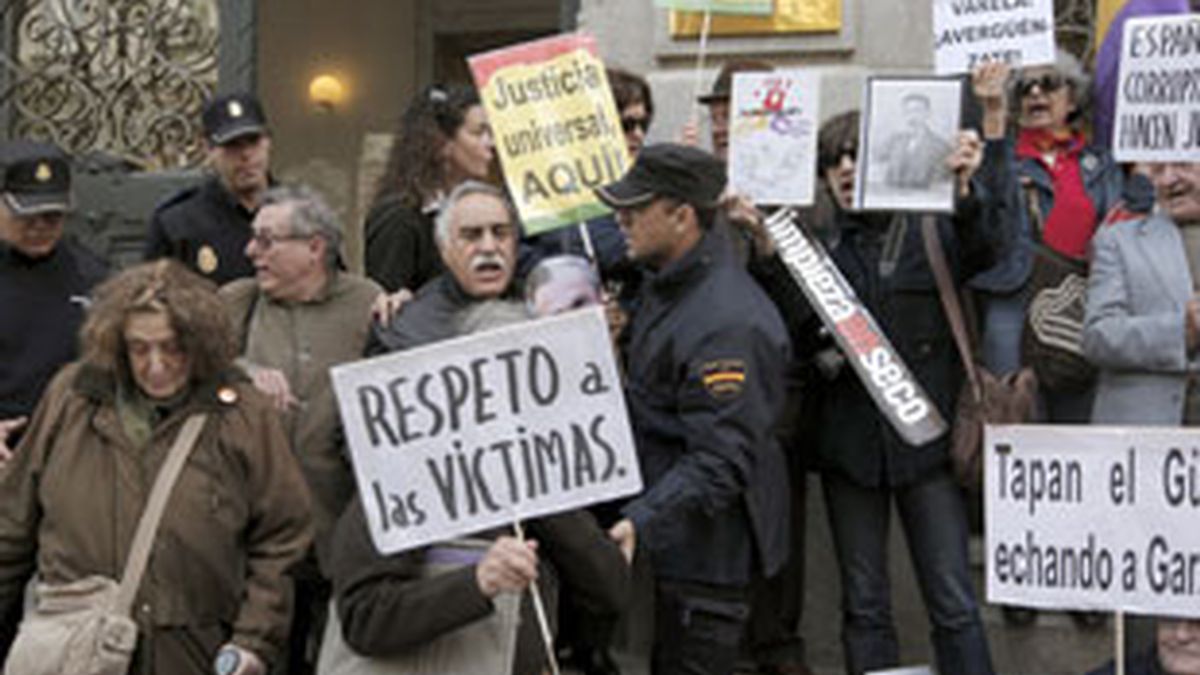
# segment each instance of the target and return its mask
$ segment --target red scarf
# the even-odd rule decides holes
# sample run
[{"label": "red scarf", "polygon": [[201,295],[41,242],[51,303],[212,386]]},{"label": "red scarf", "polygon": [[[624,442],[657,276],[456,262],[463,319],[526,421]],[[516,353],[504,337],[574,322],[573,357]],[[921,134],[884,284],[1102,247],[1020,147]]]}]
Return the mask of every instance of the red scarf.
[{"label": "red scarf", "polygon": [[[1085,190],[1078,160],[1086,144],[1081,133],[1068,131],[1058,132],[1042,129],[1021,130],[1017,141],[1016,152],[1019,157],[1037,160],[1052,178],[1053,204],[1043,224],[1042,240],[1046,245],[1062,254],[1081,259],[1086,257],[1089,242],[1095,230],[1097,218],[1096,208]],[[1055,155],[1053,165],[1048,164],[1044,158],[1049,154]]]}]

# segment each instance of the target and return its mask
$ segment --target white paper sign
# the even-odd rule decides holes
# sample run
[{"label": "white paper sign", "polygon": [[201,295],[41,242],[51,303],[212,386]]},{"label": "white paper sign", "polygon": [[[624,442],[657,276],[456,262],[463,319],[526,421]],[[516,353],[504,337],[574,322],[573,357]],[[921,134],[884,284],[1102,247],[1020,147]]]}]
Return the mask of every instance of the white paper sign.
[{"label": "white paper sign", "polygon": [[592,308],[336,367],[331,371],[360,494],[374,544],[384,555],[534,517],[640,492],[641,480],[620,382],[601,308]]},{"label": "white paper sign", "polygon": [[1200,430],[1141,427],[1039,426],[990,426],[985,433],[985,505],[987,592],[989,602],[1051,609],[1102,610],[1200,618]]},{"label": "white paper sign", "polygon": [[980,63],[994,61],[1004,62],[1014,66],[1026,66],[1053,63],[1055,59],[1054,14],[1054,0],[933,0],[933,21],[935,41],[935,66],[937,75],[969,73]]},{"label": "white paper sign", "polygon": [[729,165],[731,186],[737,193],[748,196],[755,204],[808,205],[813,204],[816,178],[817,133],[819,118],[819,78],[813,73],[802,71],[773,71],[734,74],[730,128]]},{"label": "white paper sign", "polygon": [[1129,20],[1125,22],[1116,97],[1116,107],[1112,141],[1116,160],[1123,162],[1200,162],[1200,23],[1200,13]]}]

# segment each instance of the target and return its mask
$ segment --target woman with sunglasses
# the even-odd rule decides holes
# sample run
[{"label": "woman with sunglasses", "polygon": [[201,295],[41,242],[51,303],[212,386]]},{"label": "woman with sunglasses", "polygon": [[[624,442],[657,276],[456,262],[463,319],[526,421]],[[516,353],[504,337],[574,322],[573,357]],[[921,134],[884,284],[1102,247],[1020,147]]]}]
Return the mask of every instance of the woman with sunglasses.
[{"label": "woman with sunglasses", "polygon": [[441,199],[460,183],[469,179],[486,180],[493,166],[494,142],[478,93],[472,88],[464,85],[431,85],[420,92],[405,111],[375,202],[365,221],[365,267],[367,275],[382,285],[388,293],[414,292],[427,281],[441,272],[442,264],[433,237],[433,224]]},{"label": "woman with sunglasses", "polygon": [[[1031,294],[1030,281],[1038,244],[1067,259],[1086,262],[1092,234],[1121,196],[1124,175],[1107,150],[1090,144],[1084,130],[1090,82],[1077,59],[1060,50],[1054,64],[1025,67],[1012,76],[1007,65],[996,63],[981,66],[974,74],[974,91],[984,111],[983,130],[987,144],[980,176],[992,194],[1004,196],[1003,218],[1007,225],[1007,251],[995,266],[973,278],[970,285],[979,295],[983,327],[982,353],[985,364],[995,374],[1014,372],[1022,366],[1021,341]],[[1094,387],[1052,390],[1042,382],[1040,407],[1044,422],[1062,424],[1089,423]],[[1028,624],[1037,616],[1032,611],[1006,608],[1005,616],[1011,623]],[[1083,624],[1097,623],[1089,614],[1076,617]],[[1010,116],[1015,122],[1015,131],[1009,129]]]}]

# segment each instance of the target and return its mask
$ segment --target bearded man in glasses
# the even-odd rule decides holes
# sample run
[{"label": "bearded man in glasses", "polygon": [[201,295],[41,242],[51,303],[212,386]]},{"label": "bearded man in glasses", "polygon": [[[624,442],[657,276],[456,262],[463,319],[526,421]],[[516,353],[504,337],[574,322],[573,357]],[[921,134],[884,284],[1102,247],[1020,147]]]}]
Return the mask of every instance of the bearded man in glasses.
[{"label": "bearded man in glasses", "polygon": [[296,572],[296,603],[286,673],[311,673],[330,595],[326,562],[329,536],[333,525],[355,491],[328,370],[333,366],[363,357],[370,337],[372,303],[383,291],[375,282],[340,270],[341,227],[333,211],[318,194],[304,187],[276,187],[265,193],[244,252],[256,276],[235,281],[220,289],[233,325],[239,329],[240,363],[260,390],[268,394],[280,412],[286,434],[314,497],[315,548]]}]

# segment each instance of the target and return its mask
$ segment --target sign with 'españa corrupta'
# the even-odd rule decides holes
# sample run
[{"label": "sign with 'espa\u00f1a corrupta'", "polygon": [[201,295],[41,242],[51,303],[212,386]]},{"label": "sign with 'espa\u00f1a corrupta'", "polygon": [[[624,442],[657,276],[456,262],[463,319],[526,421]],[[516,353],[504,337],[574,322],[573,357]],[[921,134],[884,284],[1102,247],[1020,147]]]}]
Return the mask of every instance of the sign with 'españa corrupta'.
[{"label": "sign with 'espa\u00f1a corrupta'", "polygon": [[534,41],[473,56],[468,61],[488,115],[507,184],[527,234],[536,234],[609,213],[609,209],[597,199],[592,189],[619,180],[629,165],[622,129],[594,38],[581,34],[569,34]]}]

